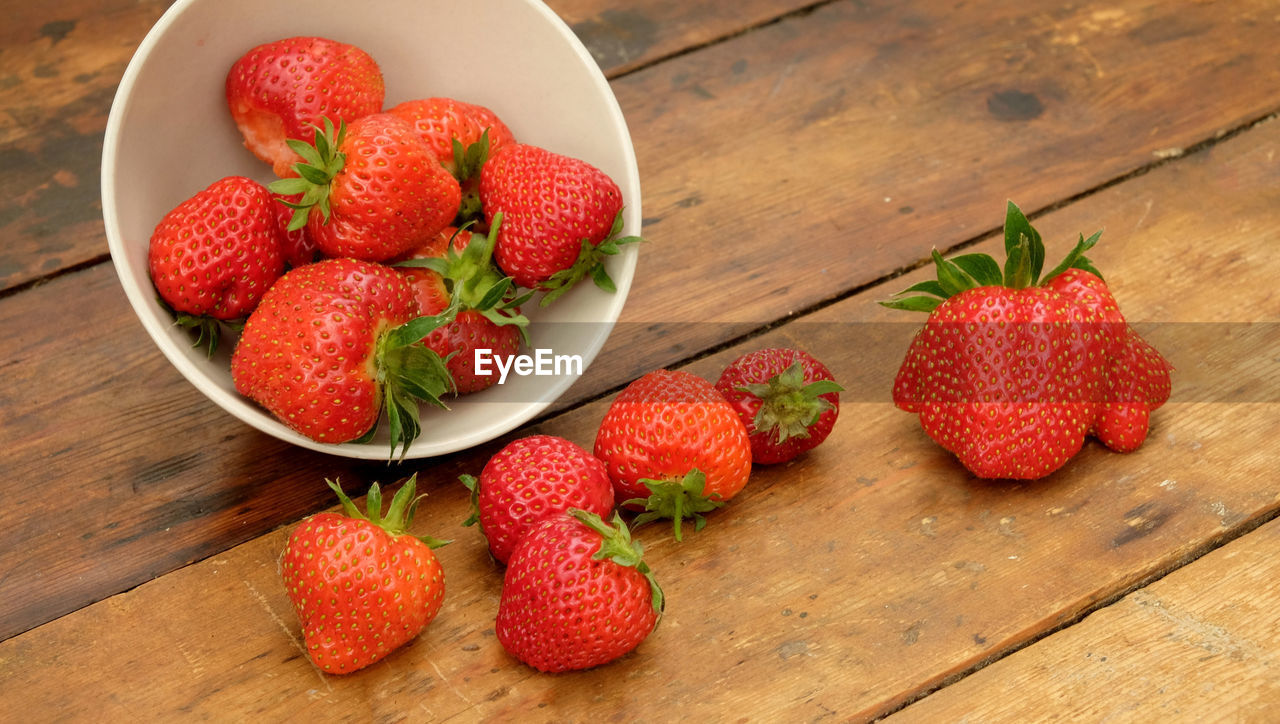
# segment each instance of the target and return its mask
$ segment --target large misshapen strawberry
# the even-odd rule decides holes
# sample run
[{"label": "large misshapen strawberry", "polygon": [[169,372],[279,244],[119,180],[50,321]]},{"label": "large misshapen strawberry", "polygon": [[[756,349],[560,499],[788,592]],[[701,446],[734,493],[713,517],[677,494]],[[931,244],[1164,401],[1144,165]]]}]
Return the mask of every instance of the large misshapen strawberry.
[{"label": "large misshapen strawberry", "polygon": [[347,674],[371,665],[418,636],[439,615],[445,591],[444,571],[433,550],[444,542],[408,533],[420,496],[416,496],[415,477],[410,477],[395,494],[384,516],[380,488],[375,482],[366,497],[367,514],[361,513],[335,480],[326,481],[339,497],[343,513],[324,512],[306,519],[292,531],[279,563],[286,591],[300,622],[307,654],[316,666],[327,673]]},{"label": "large misshapen strawberry", "polygon": [[601,288],[612,293],[616,288],[604,265],[607,258],[618,253],[620,245],[641,240],[636,236],[621,237],[623,200],[617,184],[605,173],[585,161],[555,153],[533,145],[513,143],[492,154],[481,170],[480,198],[487,223],[500,213],[505,221],[496,241],[495,258],[499,266],[521,286],[546,292],[541,303],[548,304],[588,276]]},{"label": "large misshapen strawberry", "polygon": [[421,316],[410,284],[397,270],[377,264],[348,259],[327,259],[291,270],[275,282],[249,318],[232,357],[232,376],[237,390],[262,405],[290,428],[315,441],[330,443],[370,440],[382,413],[387,415],[392,456],[398,446],[405,450],[421,431],[418,404],[424,402],[443,407],[440,397],[451,389],[450,375],[438,355],[417,342],[449,319],[449,315]]},{"label": "large misshapen strawberry", "polygon": [[924,431],[980,478],[1037,479],[1056,471],[1077,452],[1106,409],[1112,365],[1119,359],[1128,333],[1122,317],[1108,312],[1108,303],[1089,304],[1054,287],[1073,268],[1101,279],[1085,253],[1097,243],[1101,232],[1080,240],[1062,262],[1043,275],[1044,247],[1039,234],[1015,205],[1009,203],[1005,225],[1006,261],[1003,268],[987,254],[967,254],[946,261],[934,251],[938,279],[915,284],[884,305],[894,308],[929,312],[929,318],[914,338],[896,378],[893,393],[895,405],[918,414]]},{"label": "large misshapen strawberry", "polygon": [[305,161],[294,165],[297,177],[276,180],[268,187],[278,195],[300,195],[299,201],[290,203],[296,210],[289,228],[298,228],[305,224],[318,249],[327,257],[346,257],[378,262],[389,260],[430,239],[455,219],[461,199],[458,182],[441,166],[407,121],[385,113],[375,113],[336,128],[326,120],[314,130],[312,143],[290,138],[288,143]]},{"label": "large misshapen strawberry", "polygon": [[245,177],[229,176],[214,182],[171,210],[158,222],[149,241],[148,260],[150,277],[160,297],[177,316],[179,324],[199,330],[198,344],[207,343],[210,355],[217,345],[220,321],[241,320],[249,314],[284,270],[282,250],[285,241],[276,219],[277,203],[265,186]]},{"label": "large misshapen strawberry", "polygon": [[238,59],[229,70],[225,83],[225,92],[230,112],[250,151],[271,165],[277,176],[292,176],[292,166],[301,160],[286,139],[308,138],[312,127],[327,119],[335,125],[381,111],[385,91],[382,74],[374,59],[358,47],[325,38],[300,36],[279,40],[254,47]]}]

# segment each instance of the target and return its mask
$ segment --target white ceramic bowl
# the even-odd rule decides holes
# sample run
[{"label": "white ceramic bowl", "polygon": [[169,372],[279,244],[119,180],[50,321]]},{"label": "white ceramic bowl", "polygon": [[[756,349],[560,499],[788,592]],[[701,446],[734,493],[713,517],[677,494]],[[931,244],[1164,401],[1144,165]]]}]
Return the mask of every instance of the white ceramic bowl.
[{"label": "white ceramic bowl", "polygon": [[[415,98],[446,96],[491,107],[520,140],[590,162],[614,178],[624,195],[625,234],[640,234],[641,214],[638,171],[625,120],[602,72],[567,25],[538,0],[366,0],[356,13],[348,0],[177,0],[144,38],[121,80],[106,127],[102,168],[102,202],[108,244],[120,281],[140,321],[164,354],[191,383],[228,412],[259,430],[300,446],[348,457],[386,460],[389,450],[385,437],[366,444],[325,445],[298,435],[234,389],[228,364],[235,337],[225,337],[217,355],[208,360],[158,303],[148,273],[148,242],[155,225],[174,206],[222,176],[241,174],[268,183],[273,177],[268,166],[247,151],[225,105],[224,83],[227,70],[240,55],[258,44],[301,34],[327,37],[364,48],[380,64],[386,83],[386,107]],[[421,458],[464,449],[507,433],[545,409],[578,378],[565,364],[558,375],[511,375],[503,385],[452,400],[448,412],[423,406],[423,433],[408,449],[406,458]],[[607,267],[619,290],[609,295],[586,281],[545,309],[525,309],[533,321],[532,344],[550,354],[580,357],[584,370],[604,343],[624,303],[634,274],[638,245],[628,245]]]}]

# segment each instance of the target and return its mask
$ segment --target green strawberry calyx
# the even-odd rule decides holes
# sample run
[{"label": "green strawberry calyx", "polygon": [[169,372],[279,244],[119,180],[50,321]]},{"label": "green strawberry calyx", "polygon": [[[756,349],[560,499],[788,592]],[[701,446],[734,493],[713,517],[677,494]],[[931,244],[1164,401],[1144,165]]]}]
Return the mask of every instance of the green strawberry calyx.
[{"label": "green strawberry calyx", "polygon": [[931,312],[945,300],[966,290],[982,286],[1001,286],[1017,289],[1043,285],[1070,268],[1082,269],[1102,278],[1101,274],[1084,254],[1098,243],[1102,232],[1098,231],[1087,239],[1081,234],[1076,245],[1056,267],[1042,275],[1045,256],[1045,248],[1040,234],[1016,205],[1009,200],[1004,225],[1006,260],[1003,267],[990,255],[980,253],[966,254],[945,260],[935,248],[931,255],[937,271],[937,279],[917,283],[895,294],[893,299],[878,302],[888,308],[911,311]]},{"label": "green strawberry calyx", "polygon": [[[416,494],[416,474],[409,477],[393,496],[385,515],[382,511],[382,492],[378,483],[373,482],[366,496],[366,512],[361,512],[355,504],[345,493],[337,479],[325,479],[328,486],[337,494],[345,515],[350,518],[367,521],[377,526],[393,536],[406,535],[421,499],[426,497],[425,493],[420,495]],[[430,536],[418,536],[414,536],[433,549],[447,545],[450,541],[438,539]]]},{"label": "green strawberry calyx", "polygon": [[676,541],[682,541],[682,521],[686,518],[693,519],[695,532],[704,529],[706,521],[702,514],[723,506],[725,502],[717,492],[709,496],[705,494],[706,477],[702,471],[694,467],[681,480],[666,480],[644,479],[639,480],[651,492],[648,498],[635,498],[624,501],[623,506],[643,506],[644,510],[633,520],[633,525],[638,526],[660,519],[669,519],[673,521],[673,533]]},{"label": "green strawberry calyx", "polygon": [[314,141],[310,143],[297,139],[286,139],[288,146],[304,160],[293,166],[299,176],[275,180],[267,188],[273,193],[283,196],[302,195],[297,201],[279,201],[295,211],[286,229],[291,231],[299,229],[307,224],[312,208],[318,208],[326,224],[330,217],[330,195],[331,181],[344,168],[346,156],[339,149],[345,140],[346,126],[341,120],[336,130],[332,122],[326,117],[322,119],[323,127],[312,125],[315,130]]},{"label": "green strawberry calyx", "polygon": [[[457,313],[457,306],[451,306],[439,314],[415,318],[380,335],[377,340],[375,353],[376,383],[379,389],[379,398],[388,419],[391,457],[400,446],[402,460],[409,446],[421,433],[419,402],[425,402],[444,409],[449,409],[440,397],[454,390],[453,379],[442,358],[419,341],[436,329],[453,321]],[[355,442],[366,443],[372,440],[379,426],[376,421],[369,431]]]},{"label": "green strawberry calyx", "polygon": [[623,245],[645,241],[641,236],[618,236],[623,226],[623,211],[621,208],[615,217],[610,231],[600,243],[594,244],[587,238],[582,239],[579,256],[570,267],[558,271],[538,286],[545,292],[539,304],[545,307],[553,302],[588,275],[598,287],[609,293],[617,293],[616,285],[605,268],[606,258],[619,254]]},{"label": "green strawberry calyx", "polygon": [[619,514],[615,510],[611,523],[606,523],[599,514],[576,508],[568,508],[567,513],[601,537],[600,547],[592,557],[596,560],[609,560],[620,565],[634,568],[644,575],[649,584],[651,592],[651,602],[656,613],[661,617],[665,606],[664,595],[651,569],[643,559],[643,547],[639,540],[633,540],[631,533]]},{"label": "green strawberry calyx", "polygon": [[806,384],[802,362],[797,360],[786,369],[762,383],[754,383],[738,386],[734,389],[758,398],[761,404],[753,420],[755,431],[770,436],[778,445],[794,438],[808,438],[810,426],[815,424],[823,413],[834,408],[833,404],[821,396],[831,393],[844,391],[843,387],[832,380],[817,380]]},{"label": "green strawberry calyx", "polygon": [[486,128],[477,141],[465,147],[457,137],[452,139],[453,162],[450,171],[460,185],[462,192],[460,207],[454,223],[458,226],[481,219],[483,214],[477,183],[481,170],[488,159],[490,152],[489,128]]},{"label": "green strawberry calyx", "polygon": [[487,234],[476,233],[461,252],[456,251],[451,238],[445,257],[415,258],[395,263],[396,267],[427,268],[441,275],[449,292],[452,303],[458,311],[475,310],[497,326],[516,325],[520,330],[524,343],[528,344],[527,328],[530,320],[519,312],[519,306],[531,299],[532,291],[518,296],[514,280],[500,272],[492,260],[492,256],[503,214],[496,213]]},{"label": "green strawberry calyx", "polygon": [[462,525],[468,527],[476,525],[480,520],[479,497],[479,480],[475,477],[468,474],[459,475],[459,480],[469,492],[469,516],[463,521]]}]

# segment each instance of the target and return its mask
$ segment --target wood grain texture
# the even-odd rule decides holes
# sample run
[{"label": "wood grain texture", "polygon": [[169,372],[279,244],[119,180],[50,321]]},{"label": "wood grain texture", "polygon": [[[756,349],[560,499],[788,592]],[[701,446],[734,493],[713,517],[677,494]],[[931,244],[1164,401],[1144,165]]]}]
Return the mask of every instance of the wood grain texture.
[{"label": "wood grain texture", "polygon": [[1229,14],[1213,3],[1168,3],[1134,0],[1110,4],[1012,3],[835,2],[615,80],[613,85],[633,133],[644,192],[645,236],[636,277],[647,282],[632,290],[622,324],[593,373],[611,380],[627,379],[715,345],[725,334],[740,334],[858,288],[926,258],[932,247],[946,250],[998,227],[1001,220],[990,208],[1011,197],[1029,213],[1085,191],[1275,110],[1280,89],[1280,50],[1269,39],[1280,21],[1269,2],[1235,2]]},{"label": "wood grain texture", "polygon": [[[414,644],[360,675],[323,678],[306,662],[275,566],[286,530],[278,530],[0,643],[0,699],[21,696],[38,715],[78,717],[146,711],[150,716],[342,716],[421,719],[529,717],[551,721],[603,716],[628,721],[663,720],[671,710],[689,718],[866,719],[894,710],[914,697],[1093,609],[1280,510],[1273,482],[1280,455],[1273,442],[1280,406],[1232,397],[1249,371],[1276,359],[1275,337],[1231,349],[1238,326],[1265,328],[1280,320],[1280,298],[1270,292],[1280,261],[1269,252],[1280,235],[1280,124],[1272,122],[1038,219],[1054,257],[1081,231],[1106,230],[1094,256],[1130,319],[1193,331],[1165,350],[1180,370],[1219,364],[1193,396],[1171,402],[1156,414],[1152,435],[1139,452],[1118,456],[1091,442],[1067,467],[1043,481],[1017,484],[976,480],[922,434],[913,417],[890,406],[886,384],[915,327],[874,303],[917,277],[896,279],[688,366],[710,379],[738,352],[780,342],[808,348],[854,388],[826,445],[786,466],[756,468],[745,492],[712,516],[707,528],[677,545],[657,526],[638,529],[670,603],[662,627],[634,653],[606,667],[568,676],[540,676],[510,660],[492,636],[500,576],[476,531],[457,529],[467,503],[453,476],[482,466],[485,452],[413,466],[430,495],[414,529],[458,539],[441,551],[450,591],[441,617]],[[608,399],[578,407],[524,431],[559,434],[589,446]],[[1253,394],[1275,394],[1273,373]],[[214,488],[204,467],[189,479]],[[992,252],[1000,243],[993,237],[977,247]]]},{"label": "wood grain texture", "polygon": [[1127,597],[1081,622],[1003,660],[889,718],[887,722],[1021,722],[1068,714],[1075,721],[1273,721],[1280,698],[1280,617],[1276,604],[1280,601],[1280,523],[1272,522]]},{"label": "wood grain texture", "polygon": [[744,0],[732,3],[691,3],[678,0],[634,0],[630,2],[601,3],[597,0],[551,0],[547,3],[567,23],[587,47],[598,64],[612,77],[676,54],[708,44],[751,28],[771,22],[790,13],[801,12],[812,6],[822,4],[823,0]]}]

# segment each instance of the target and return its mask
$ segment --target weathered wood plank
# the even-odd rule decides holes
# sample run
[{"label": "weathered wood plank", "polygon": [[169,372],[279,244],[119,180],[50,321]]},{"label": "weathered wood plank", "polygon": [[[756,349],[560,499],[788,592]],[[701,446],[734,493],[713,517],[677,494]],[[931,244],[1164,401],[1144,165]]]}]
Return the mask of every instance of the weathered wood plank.
[{"label": "weathered wood plank", "polygon": [[1031,721],[1068,715],[1075,720],[1271,721],[1280,702],[1280,607],[1280,561],[1275,554],[1280,545],[1280,523],[1272,522],[1092,615],[1080,623],[1016,653],[888,718],[888,722],[1001,721]]},{"label": "weathered wood plank", "polygon": [[705,45],[734,34],[772,21],[789,13],[803,10],[825,0],[743,0],[733,3],[691,3],[678,0],[635,0],[631,2],[602,3],[598,0],[551,0],[547,2],[585,44],[598,64],[612,77],[672,55]]},{"label": "weathered wood plank", "polygon": [[34,626],[94,600],[225,549],[228,540],[245,540],[279,524],[282,516],[324,506],[327,497],[313,484],[327,474],[362,478],[366,470],[385,472],[380,464],[365,465],[293,448],[237,423],[190,386],[158,352],[132,316],[109,265],[101,265],[0,300],[0,329],[7,330],[1,353],[0,409],[5,410],[0,458],[7,509],[0,516],[0,639]]},{"label": "weathered wood plank", "polygon": [[626,379],[714,345],[726,333],[739,333],[846,293],[926,257],[931,247],[946,249],[998,226],[992,202],[1014,197],[1028,212],[1062,201],[1276,109],[1280,90],[1280,50],[1269,39],[1280,23],[1268,2],[1237,2],[1227,14],[1216,4],[1129,0],[1109,4],[1013,3],[836,2],[613,81],[613,86],[633,131],[644,192],[645,236],[637,277],[648,282],[632,291],[616,341],[628,354],[601,361],[612,379]]},{"label": "weathered wood plank", "polygon": [[[1280,261],[1268,251],[1280,235],[1280,124],[1271,123],[1055,212],[1037,222],[1056,254],[1080,231],[1107,230],[1094,256],[1130,318],[1165,336],[1160,345],[1195,385],[1157,413],[1152,436],[1139,452],[1117,456],[1092,443],[1067,467],[1039,483],[978,482],[923,436],[913,418],[887,404],[889,380],[914,327],[873,303],[916,277],[898,279],[692,364],[689,369],[710,378],[740,349],[784,342],[808,347],[853,386],[828,444],[787,466],[755,469],[750,485],[700,532],[677,546],[656,527],[639,529],[670,602],[663,625],[636,653],[608,667],[564,677],[538,676],[506,657],[491,634],[499,580],[475,531],[456,529],[467,503],[454,475],[481,466],[484,452],[414,466],[431,496],[415,527],[458,540],[442,551],[450,587],[444,613],[418,642],[362,675],[322,679],[304,659],[274,565],[285,533],[279,530],[0,643],[0,698],[23,696],[34,713],[75,716],[104,711],[265,716],[349,713],[374,717],[422,710],[422,717],[499,717],[519,712],[557,721],[606,714],[633,721],[674,709],[694,719],[747,711],[763,719],[876,717],[989,658],[1005,653],[1280,510],[1273,482],[1280,453],[1271,442],[1278,423],[1275,333],[1245,340],[1239,329],[1273,330],[1280,319],[1280,298],[1270,292]],[[563,413],[533,428],[590,444],[607,399]],[[174,476],[169,485],[217,489],[219,472],[206,466]],[[319,487],[300,473],[286,488]]]}]

